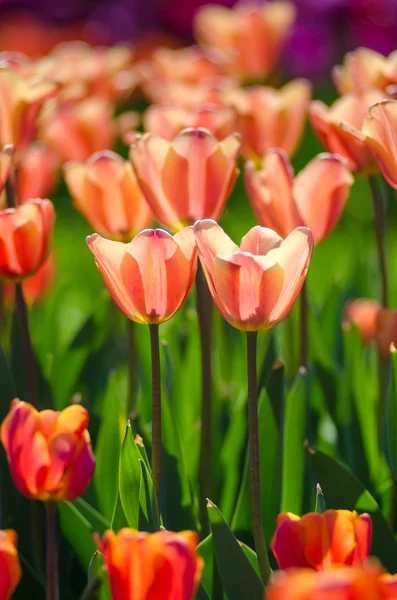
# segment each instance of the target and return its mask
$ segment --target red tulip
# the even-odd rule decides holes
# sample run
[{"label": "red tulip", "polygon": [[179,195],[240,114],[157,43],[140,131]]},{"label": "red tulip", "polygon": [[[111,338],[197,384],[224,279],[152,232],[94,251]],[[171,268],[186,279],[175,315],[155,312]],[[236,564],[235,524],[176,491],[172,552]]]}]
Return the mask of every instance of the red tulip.
[{"label": "red tulip", "polygon": [[113,600],[191,600],[195,594],[199,581],[203,563],[197,552],[198,539],[196,534],[190,531],[175,533],[164,531],[149,534],[125,528],[116,533],[111,530],[106,531],[102,540],[96,535],[96,544],[103,555],[108,575]]},{"label": "red tulip", "polygon": [[45,501],[74,500],[82,494],[89,483],[95,469],[95,459],[91,449],[90,438],[87,428],[89,418],[86,409],[78,405],[69,406],[61,412],[50,410],[37,411],[32,405],[14,399],[9,413],[3,422],[0,430],[1,440],[6,451],[12,477],[18,490],[27,497]]},{"label": "red tulip", "polygon": [[[26,278],[22,284],[23,295],[25,300],[29,307],[38,304],[44,300],[48,294],[52,286],[54,280],[56,267],[54,257],[51,253],[47,259],[34,275]],[[11,283],[6,283],[4,286],[4,294],[6,307],[11,306],[14,299],[15,289],[15,285]]]},{"label": "red tulip", "polygon": [[197,219],[208,218],[218,219],[222,215],[226,201],[232,190],[238,173],[236,163],[240,147],[239,134],[233,134],[220,142],[209,131],[200,128],[183,130],[173,141],[169,142],[160,137],[148,133],[142,136],[131,149],[130,155],[138,181],[157,221],[163,226],[176,231],[187,225],[193,224]]},{"label": "red tulip", "polygon": [[229,238],[218,224],[211,220],[203,220],[196,223],[194,227],[199,254],[213,300],[224,318],[236,328],[246,331],[259,331],[273,327],[287,316],[297,298],[305,279],[313,248],[313,237],[310,230],[305,228],[296,228],[284,241],[275,231],[257,226],[250,230],[242,240],[240,248]]},{"label": "red tulip", "polygon": [[309,513],[299,517],[291,513],[281,513],[277,519],[277,527],[271,545],[272,550],[281,569],[298,568],[309,568],[320,570],[346,565],[353,565],[365,563],[370,551],[372,532],[372,524],[370,516],[366,514],[359,515],[355,512],[344,510],[328,510],[323,513]]},{"label": "red tulip", "polygon": [[13,281],[17,282],[35,273],[43,264],[49,253],[52,230],[55,218],[55,213],[52,203],[48,200],[33,200],[15,208],[0,211],[0,279]]},{"label": "red tulip", "polygon": [[312,230],[315,244],[323,240],[332,230],[338,222],[354,180],[344,161],[336,155],[323,154],[316,157],[295,177],[287,156],[282,150],[272,149],[264,156],[261,169],[257,170],[254,162],[250,161],[245,164],[245,182],[248,195],[259,223],[274,230],[284,238],[297,227],[306,226]]},{"label": "red tulip", "polygon": [[56,185],[59,174],[60,161],[58,156],[51,148],[44,144],[35,143],[30,145],[20,157],[18,163],[18,167],[16,179],[16,194],[19,202],[24,203],[34,198],[41,198],[50,196]]},{"label": "red tulip", "polygon": [[104,239],[97,234],[87,237],[87,243],[94,256],[97,265],[113,299],[121,311],[131,320],[147,324],[157,324],[169,320],[180,307],[186,298],[193,283],[196,271],[196,248],[192,227],[187,227],[173,236],[162,230],[145,229],[128,244]]},{"label": "red tulip", "polygon": [[102,151],[91,156],[85,163],[73,162],[65,163],[64,168],[65,179],[75,204],[94,230],[105,236],[124,241],[128,241],[141,230],[149,226],[153,219],[151,211],[141,191],[130,163],[124,160],[118,155],[109,151]]},{"label": "red tulip", "polygon": [[21,568],[16,547],[17,543],[17,535],[15,531],[11,530],[0,530],[0,600],[9,600],[16,588],[21,578]]}]

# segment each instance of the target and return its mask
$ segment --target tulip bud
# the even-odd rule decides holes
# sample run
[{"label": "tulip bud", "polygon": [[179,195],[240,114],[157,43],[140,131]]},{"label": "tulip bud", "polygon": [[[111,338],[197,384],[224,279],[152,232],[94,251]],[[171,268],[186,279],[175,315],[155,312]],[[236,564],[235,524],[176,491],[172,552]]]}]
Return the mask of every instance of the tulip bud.
[{"label": "tulip bud", "polygon": [[91,156],[85,163],[71,162],[64,164],[65,179],[75,204],[94,230],[107,237],[124,241],[128,241],[140,231],[151,224],[153,217],[139,186],[131,165],[128,161],[124,161],[119,155],[109,151],[102,151]]},{"label": "tulip bud", "polygon": [[257,170],[254,162],[248,161],[245,168],[245,182],[248,195],[259,223],[274,230],[284,238],[297,227],[306,226],[312,230],[315,245],[323,240],[332,230],[338,222],[354,180],[344,161],[336,155],[323,154],[316,157],[295,177],[287,156],[281,150],[272,149],[264,156],[261,169]]},{"label": "tulip bud", "polygon": [[18,282],[33,274],[42,266],[48,255],[53,225],[55,220],[55,213],[52,203],[48,200],[36,199],[14,208],[0,211],[0,279]]},{"label": "tulip bud", "polygon": [[7,457],[14,482],[19,491],[29,498],[44,501],[74,500],[82,494],[88,485],[93,474],[95,466],[95,460],[91,447],[89,434],[87,428],[89,418],[86,409],[76,404],[69,406],[61,412],[50,410],[37,411],[32,405],[15,399],[11,405],[11,409],[1,426],[0,435]]},{"label": "tulip bud", "polygon": [[112,297],[119,308],[128,318],[139,323],[156,324],[166,321],[174,315],[186,299],[194,280],[197,263],[197,253],[192,227],[187,227],[173,236],[162,230],[145,229],[128,244],[104,239],[96,234],[87,237],[87,244],[94,256],[97,265]]},{"label": "tulip bud", "polygon": [[81,101],[75,104],[66,104],[46,115],[41,130],[41,138],[58,153],[64,162],[73,160],[80,161],[85,161],[95,152],[107,149],[112,147],[116,134],[116,126],[113,121],[112,108],[108,102],[98,97],[93,97]]},{"label": "tulip bud", "polygon": [[1,600],[9,600],[17,586],[21,578],[21,569],[17,551],[16,549],[17,541],[17,535],[15,531],[11,530],[0,530],[0,596]]},{"label": "tulip bud", "polygon": [[250,230],[242,240],[240,247],[233,243],[218,224],[211,220],[203,220],[196,223],[194,227],[198,251],[212,297],[218,309],[226,320],[236,328],[245,331],[259,331],[273,327],[287,316],[296,300],[306,276],[313,248],[313,237],[310,230],[305,228],[296,228],[284,241],[275,231],[257,226]]},{"label": "tulip bud", "polygon": [[139,183],[156,220],[166,228],[177,231],[186,225],[193,224],[196,220],[208,217],[218,219],[222,215],[226,201],[232,190],[238,173],[236,163],[240,147],[240,140],[238,134],[233,134],[220,142],[209,131],[200,128],[183,130],[175,139],[170,142],[149,133],[143,135],[131,149],[130,155]]},{"label": "tulip bud", "polygon": [[197,549],[198,538],[194,532],[188,531],[177,533],[162,531],[150,534],[131,529],[125,528],[116,533],[111,530],[106,531],[102,540],[96,535],[95,540],[100,551],[103,555],[109,579],[113,600],[153,600],[159,598],[163,600],[192,600],[198,585],[203,564],[202,559],[198,556]]}]

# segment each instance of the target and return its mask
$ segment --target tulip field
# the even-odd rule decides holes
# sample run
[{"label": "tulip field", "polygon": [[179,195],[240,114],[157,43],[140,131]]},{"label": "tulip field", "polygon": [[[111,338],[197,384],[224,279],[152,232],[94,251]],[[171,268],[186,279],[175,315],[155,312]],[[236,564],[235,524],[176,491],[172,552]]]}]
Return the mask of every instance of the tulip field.
[{"label": "tulip field", "polygon": [[290,75],[281,57],[296,18],[295,4],[279,0],[262,4],[238,3],[231,9],[214,4],[198,8],[194,22],[194,46],[153,43],[98,47],[74,40],[55,45],[46,55],[0,52],[0,600],[393,600],[397,600],[397,277],[397,50],[387,57],[363,46],[349,53],[320,85]]}]

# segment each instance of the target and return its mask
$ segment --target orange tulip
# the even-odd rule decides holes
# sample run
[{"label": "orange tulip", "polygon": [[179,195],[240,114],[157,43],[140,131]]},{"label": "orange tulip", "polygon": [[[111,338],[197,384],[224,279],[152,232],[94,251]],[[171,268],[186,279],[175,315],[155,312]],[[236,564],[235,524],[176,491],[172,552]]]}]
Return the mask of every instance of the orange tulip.
[{"label": "orange tulip", "polygon": [[189,128],[204,128],[211,132],[219,141],[237,130],[237,114],[235,110],[232,106],[213,105],[198,105],[193,108],[186,108],[173,105],[152,105],[145,112],[143,118],[143,123],[145,131],[158,135],[169,141],[173,140],[183,129]]},{"label": "orange tulip", "polygon": [[140,189],[130,163],[124,160],[118,155],[109,151],[102,151],[91,156],[85,163],[71,162],[65,164],[64,169],[65,179],[76,206],[87,220],[94,230],[105,236],[124,241],[128,241],[142,229],[148,227],[152,221],[152,214]]},{"label": "orange tulip", "polygon": [[348,94],[340,98],[330,107],[319,101],[313,101],[309,109],[309,117],[315,133],[327,150],[332,153],[339,154],[347,160],[352,171],[359,171],[369,174],[376,172],[376,163],[372,154],[362,141],[356,139],[346,131],[344,124],[360,130],[370,105],[383,99],[385,94],[380,91],[372,89],[359,94]]},{"label": "orange tulip", "polygon": [[97,265],[113,299],[121,311],[131,320],[147,324],[158,324],[168,320],[177,312],[186,298],[194,281],[197,263],[197,253],[192,227],[187,227],[173,236],[160,229],[147,229],[138,234],[129,244],[104,239],[96,234],[87,237],[87,243],[94,256]]},{"label": "orange tulip", "polygon": [[200,86],[173,80],[154,80],[145,86],[145,93],[153,104],[164,104],[194,109],[197,105],[216,104],[225,105],[225,100],[224,96],[226,92],[236,89],[236,82],[229,78],[223,78],[204,82]]},{"label": "orange tulip", "polygon": [[204,6],[196,13],[195,28],[198,39],[206,45],[214,47],[223,52],[230,65],[230,71],[248,79],[257,79],[265,77],[274,67],[282,50],[292,26],[295,18],[296,11],[292,3],[283,1],[262,4],[241,2],[231,9],[215,5]]},{"label": "orange tulip", "polygon": [[35,273],[42,265],[46,259],[49,251],[52,231],[55,218],[55,213],[52,203],[48,200],[36,199],[15,208],[0,211],[0,279],[13,281],[17,282]]},{"label": "orange tulip", "polygon": [[86,428],[89,418],[86,409],[76,404],[69,406],[61,412],[50,410],[37,411],[32,405],[14,399],[9,413],[1,425],[1,440],[6,451],[12,477],[18,490],[27,497],[44,501],[74,500],[82,494],[89,483],[95,469],[95,460],[91,447],[89,434]]},{"label": "orange tulip", "polygon": [[[29,307],[30,307],[43,301],[48,294],[52,286],[54,280],[56,267],[54,257],[51,253],[47,259],[34,275],[26,278],[22,283],[22,287],[24,298]],[[11,283],[6,283],[4,286],[4,294],[6,306],[11,306],[14,298],[15,290],[15,285]]]},{"label": "orange tulip", "polygon": [[224,102],[235,107],[239,116],[239,125],[238,130],[242,137],[242,155],[246,158],[254,158],[262,155],[271,148],[276,147],[281,148],[290,156],[295,152],[303,132],[311,95],[310,83],[303,79],[292,81],[279,90],[268,87],[260,87],[226,91],[224,95]]},{"label": "orange tulip", "polygon": [[290,513],[283,513],[278,516],[276,524],[276,531],[271,543],[272,550],[281,569],[287,569],[293,567],[320,570],[346,565],[352,565],[364,563],[369,554],[372,535],[372,524],[370,516],[366,514],[359,515],[355,512],[344,510],[328,510],[323,513],[309,513],[300,517]]},{"label": "orange tulip", "polygon": [[162,531],[150,534],[127,528],[123,528],[117,534],[111,530],[106,531],[102,540],[97,535],[95,538],[98,548],[103,555],[108,575],[113,600],[191,600],[195,594],[199,581],[203,563],[197,552],[198,537],[194,532],[188,531],[177,533]]},{"label": "orange tulip", "polygon": [[369,113],[363,120],[361,131],[354,127],[349,127],[346,132],[355,143],[361,144],[378,164],[384,176],[391,186],[397,189],[397,141],[395,138],[395,133],[397,125],[397,101],[391,100],[383,100],[372,105],[369,109]]},{"label": "orange tulip", "polygon": [[274,230],[284,238],[295,228],[304,225],[312,230],[315,244],[319,243],[332,231],[339,219],[349,193],[349,189],[354,180],[348,168],[337,155],[323,154],[316,157],[295,177],[288,158],[284,152],[273,148],[264,156],[261,169],[257,170],[254,162],[248,161],[245,168],[245,182],[248,195],[259,223]]},{"label": "orange tulip", "polygon": [[346,54],[343,65],[335,66],[332,71],[332,75],[334,83],[340,94],[344,94],[355,93],[360,94],[369,89],[377,89],[384,90],[390,82],[390,80],[387,75],[388,68],[388,59],[384,56],[368,48],[359,48]]},{"label": "orange tulip", "polygon": [[[10,174],[13,162],[13,158],[14,150],[13,146],[7,145],[0,150],[0,194],[1,194],[5,186],[7,180]],[[0,207],[5,206],[5,198],[4,202],[0,201]]]},{"label": "orange tulip", "polygon": [[250,230],[242,240],[240,247],[233,242],[216,222],[206,219],[195,224],[194,228],[199,254],[213,300],[224,318],[232,325],[238,329],[246,331],[258,331],[271,328],[287,316],[297,298],[305,279],[313,248],[313,237],[311,231],[305,228],[296,228],[284,241],[275,231],[257,226]]},{"label": "orange tulip", "polygon": [[36,81],[22,75],[14,70],[7,68],[0,68],[0,145],[13,144],[19,153],[24,151],[36,135],[38,117],[44,103],[50,98],[55,95],[58,89],[58,85],[49,81]]},{"label": "orange tulip", "polygon": [[197,219],[208,218],[219,219],[223,212],[226,201],[231,192],[238,173],[236,163],[240,147],[239,134],[233,134],[219,142],[209,131],[199,128],[184,129],[175,139],[170,142],[149,133],[143,135],[131,149],[130,156],[140,185],[157,221],[162,225],[174,231],[181,229],[185,225],[193,224]]},{"label": "orange tulip", "polygon": [[295,569],[285,572],[279,572],[275,574],[265,596],[265,600],[370,600],[394,600],[397,596],[397,577],[385,574],[382,568],[376,563],[370,563],[362,567],[346,567],[335,570],[327,570],[320,572],[304,569]]},{"label": "orange tulip", "polygon": [[356,325],[359,331],[361,339],[365,346],[375,339],[377,323],[377,316],[382,307],[376,300],[362,298],[349,302],[345,307],[343,321],[343,327],[346,329],[351,329],[352,324]]},{"label": "orange tulip", "polygon": [[11,530],[0,530],[0,600],[9,600],[11,597],[19,582],[22,574],[20,564],[16,547],[17,543],[17,535],[15,531]]},{"label": "orange tulip", "polygon": [[16,194],[19,202],[24,203],[33,198],[41,198],[49,196],[52,192],[57,182],[59,171],[60,161],[58,156],[51,148],[44,144],[40,143],[35,143],[30,145],[20,157],[18,164],[16,180]]},{"label": "orange tulip", "polygon": [[41,133],[41,138],[59,154],[64,162],[73,160],[80,161],[85,161],[95,152],[107,149],[112,147],[116,133],[116,126],[112,119],[112,107],[106,100],[96,97],[92,97],[74,104],[64,105],[48,114],[42,126]]}]

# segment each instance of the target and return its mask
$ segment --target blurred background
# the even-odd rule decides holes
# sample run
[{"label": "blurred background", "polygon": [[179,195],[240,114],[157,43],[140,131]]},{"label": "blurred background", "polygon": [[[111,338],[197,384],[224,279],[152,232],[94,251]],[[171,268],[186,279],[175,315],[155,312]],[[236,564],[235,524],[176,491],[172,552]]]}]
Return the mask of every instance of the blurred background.
[{"label": "blurred background", "polygon": [[[160,41],[172,45],[185,44],[191,41],[192,24],[193,16],[198,7],[209,2],[198,0],[71,0],[67,1],[39,0],[6,0],[0,3],[0,51],[5,50],[21,51],[35,57],[45,54],[58,42],[74,39],[80,39],[97,45],[110,44],[122,41],[143,44]],[[365,46],[386,54],[395,49],[397,38],[397,0],[293,0],[298,9],[296,25],[283,57],[283,64],[288,75],[309,77],[318,83],[328,77],[330,67],[339,61],[346,52],[359,46]],[[231,6],[236,3],[231,0],[220,0],[216,3]]]}]

